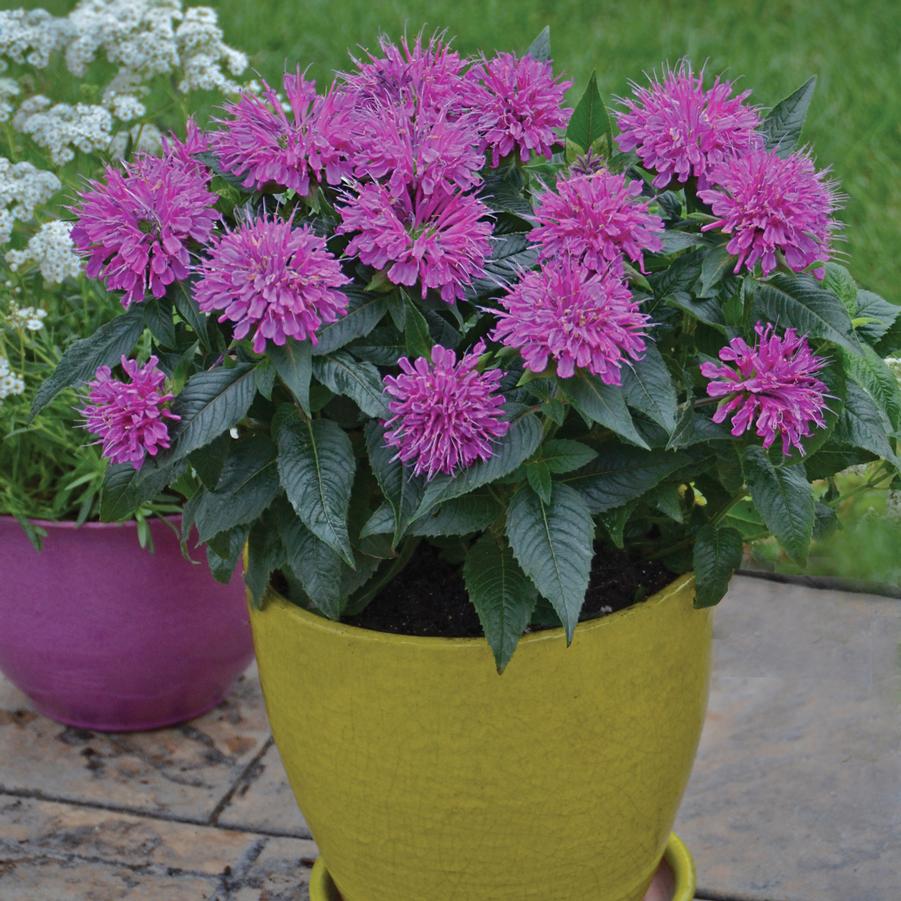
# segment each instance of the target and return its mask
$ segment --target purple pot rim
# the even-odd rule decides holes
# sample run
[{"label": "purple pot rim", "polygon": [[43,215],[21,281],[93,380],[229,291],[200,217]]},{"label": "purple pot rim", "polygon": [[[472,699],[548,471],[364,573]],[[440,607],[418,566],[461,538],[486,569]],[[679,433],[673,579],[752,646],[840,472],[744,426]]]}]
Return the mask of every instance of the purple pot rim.
[{"label": "purple pot rim", "polygon": [[[30,524],[47,529],[58,529],[66,531],[85,529],[91,531],[117,529],[126,529],[135,530],[137,526],[136,520],[130,520],[118,522],[106,522],[90,521],[80,524],[70,520],[50,520],[26,517],[25,518]],[[150,520],[158,519],[167,521],[174,524],[181,524],[182,514],[171,514],[158,517],[154,516]],[[10,522],[18,524],[19,520],[15,517],[10,515],[0,515],[0,523]]]}]

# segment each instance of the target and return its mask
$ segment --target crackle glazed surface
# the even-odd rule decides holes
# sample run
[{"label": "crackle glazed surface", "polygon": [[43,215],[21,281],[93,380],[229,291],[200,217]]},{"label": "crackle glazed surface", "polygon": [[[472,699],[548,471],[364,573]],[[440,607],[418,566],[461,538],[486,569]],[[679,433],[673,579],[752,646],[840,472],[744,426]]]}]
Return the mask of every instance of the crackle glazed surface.
[{"label": "crackle glazed surface", "polygon": [[482,639],[421,638],[373,632],[324,620],[273,595],[251,616],[261,679],[273,732],[297,799],[344,901],[547,901],[565,896],[566,901],[639,901],[662,855],[694,759],[706,706],[710,665],[711,612],[692,608],[692,579],[686,575],[640,605],[580,626],[569,649],[560,629],[526,635],[503,676],[497,675],[488,646]]}]

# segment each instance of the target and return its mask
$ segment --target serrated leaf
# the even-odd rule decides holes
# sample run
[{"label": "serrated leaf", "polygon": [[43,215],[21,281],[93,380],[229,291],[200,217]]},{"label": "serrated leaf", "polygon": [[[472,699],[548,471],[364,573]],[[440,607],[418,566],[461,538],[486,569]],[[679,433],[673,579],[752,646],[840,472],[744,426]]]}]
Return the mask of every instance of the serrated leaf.
[{"label": "serrated leaf", "polygon": [[734,267],[736,259],[723,247],[716,246],[705,251],[702,260],[700,277],[699,296],[703,298],[717,297],[716,288]]},{"label": "serrated leaf", "polygon": [[146,326],[150,331],[157,343],[168,348],[174,347],[176,339],[176,331],[172,316],[171,304],[163,298],[153,298],[149,301],[145,301],[140,305],[144,313]]},{"label": "serrated leaf", "polygon": [[327,357],[316,357],[312,363],[314,376],[334,393],[346,396],[353,400],[367,416],[378,418],[387,416],[387,404],[383,389],[381,377],[376,367],[370,363],[357,361],[347,352],[339,351]]},{"label": "serrated leaf", "polygon": [[448,501],[413,523],[409,530],[409,535],[428,537],[458,536],[483,531],[495,521],[501,512],[500,504],[490,493],[477,491]]},{"label": "serrated leaf", "polygon": [[208,322],[207,315],[201,311],[192,296],[186,283],[177,282],[171,292],[176,311],[182,319],[198,337],[201,343],[205,348],[209,348],[210,344],[208,332]]},{"label": "serrated leaf", "polygon": [[816,85],[816,76],[811,76],[801,87],[778,103],[765,118],[760,128],[765,138],[765,145],[768,150],[776,150],[779,157],[787,157],[797,148],[804,123]]},{"label": "serrated leaf", "polygon": [[896,432],[901,426],[901,388],[896,375],[871,347],[865,345],[860,354],[843,353],[844,368],[849,378],[867,393],[884,416],[888,425]]},{"label": "serrated leaf", "polygon": [[789,275],[780,273],[772,275],[766,283],[755,283],[754,294],[755,317],[770,322],[781,329],[792,327],[806,337],[821,338],[855,353],[859,352],[860,346],[854,334],[850,317],[842,302],[831,292],[819,286],[813,278],[805,275]]},{"label": "serrated leaf", "polygon": [[255,366],[248,363],[240,363],[231,368],[220,367],[216,369],[197,373],[190,378],[172,405],[172,411],[181,418],[171,426],[172,459],[177,460],[208,444],[234,426],[245,416],[256,393]]},{"label": "serrated leaf", "polygon": [[626,405],[623,389],[618,386],[606,385],[598,378],[583,371],[577,371],[576,376],[563,382],[564,390],[576,409],[587,419],[608,429],[641,448],[647,449],[648,446],[637,430]]},{"label": "serrated leaf", "polygon": [[534,585],[518,566],[512,552],[503,540],[486,533],[468,550],[463,569],[463,576],[469,598],[475,608],[487,640],[494,654],[498,672],[502,672],[512,657],[519,640],[529,623],[537,600],[537,592]]},{"label": "serrated leaf", "polygon": [[713,606],[719,602],[726,593],[732,576],[741,564],[743,553],[743,542],[741,534],[734,528],[717,526],[710,524],[704,526],[698,531],[695,541],[693,553],[693,565],[696,591],[694,606],[700,608]]},{"label": "serrated leaf", "polygon": [[546,465],[552,474],[563,474],[576,470],[588,464],[597,456],[597,452],[592,448],[580,442],[567,439],[550,439],[543,444],[540,450],[540,458]]},{"label": "serrated leaf", "polygon": [[508,508],[507,534],[514,556],[541,594],[552,604],[566,630],[567,642],[571,643],[588,586],[593,555],[594,523],[587,507],[579,493],[567,485],[555,484],[551,503],[546,505],[533,491],[521,490],[514,495]]},{"label": "serrated leaf", "polygon": [[722,333],[726,332],[725,317],[722,306],[716,299],[695,297],[684,291],[678,290],[664,296],[663,302],[691,316],[699,321],[716,329]]},{"label": "serrated leaf", "polygon": [[121,356],[129,356],[144,329],[145,319],[139,304],[135,304],[126,312],[105,323],[91,336],[73,342],[65,351],[59,363],[50,375],[42,384],[36,393],[30,411],[30,417],[34,418],[62,389],[78,385],[92,378],[100,366],[113,366],[119,363]]},{"label": "serrated leaf", "polygon": [[396,450],[385,445],[383,425],[376,421],[372,421],[366,424],[364,431],[368,457],[374,475],[384,496],[392,509],[394,517],[393,544],[397,544],[414,517],[422,499],[425,488],[424,479],[413,475],[412,471],[405,468],[401,462],[395,459]]},{"label": "serrated leaf", "polygon": [[642,496],[672,475],[696,461],[689,453],[658,450],[644,450],[618,445],[602,449],[595,460],[589,466],[564,478],[564,482],[581,494],[593,515],[614,509]]},{"label": "serrated leaf", "polygon": [[203,492],[195,512],[195,522],[201,542],[206,542],[219,533],[256,520],[273,501],[280,489],[276,461],[276,449],[269,436],[258,434],[244,440],[234,442],[225,463],[215,490]]},{"label": "serrated leaf", "polygon": [[277,528],[271,517],[266,516],[256,521],[251,528],[247,544],[247,565],[245,569],[245,582],[255,606],[259,607],[268,588],[272,573],[284,563],[284,552]]},{"label": "serrated leaf", "polygon": [[857,295],[858,291],[856,283],[848,270],[843,266],[832,261],[825,263],[825,275],[822,283],[825,288],[837,296],[842,302],[851,317],[856,315],[858,307]]},{"label": "serrated leaf", "polygon": [[713,441],[733,441],[728,430],[695,410],[691,402],[678,407],[676,424],[666,448],[667,451],[685,448]]},{"label": "serrated leaf", "polygon": [[858,448],[868,451],[898,466],[899,462],[889,441],[882,414],[869,394],[855,382],[849,382],[844,408],[832,436],[836,443]]},{"label": "serrated leaf", "polygon": [[354,340],[367,336],[383,318],[387,309],[386,295],[366,293],[352,286],[342,289],[348,298],[348,306],[346,314],[339,317],[335,322],[322,325],[317,332],[317,343],[312,349],[313,356],[323,356],[331,353]]},{"label": "serrated leaf", "polygon": [[140,469],[136,469],[130,464],[110,464],[105,473],[101,495],[100,516],[103,521],[117,521],[131,517],[139,506],[155,499],[166,486],[177,477],[179,470],[168,460],[162,463],[152,458],[147,458]]},{"label": "serrated leaf", "polygon": [[310,415],[310,385],[312,373],[312,348],[309,342],[299,342],[289,338],[283,346],[271,345],[267,352],[275,371],[298,402],[306,414]]},{"label": "serrated leaf", "polygon": [[529,242],[526,236],[520,232],[506,235],[495,235],[490,238],[491,252],[483,268],[484,275],[474,280],[466,292],[467,300],[502,289],[519,280],[523,272],[532,268],[537,260],[537,248]]},{"label": "serrated leaf", "polygon": [[857,293],[855,319],[857,332],[873,345],[886,335],[898,319],[901,312],[901,307],[891,303],[873,292],[861,289]]},{"label": "serrated leaf", "polygon": [[550,27],[546,25],[530,45],[527,51],[527,55],[539,61],[547,61],[551,58],[550,35]]},{"label": "serrated leaf", "polygon": [[539,460],[527,463],[525,467],[526,478],[528,483],[533,490],[546,505],[551,502],[552,483],[550,470],[544,462]]},{"label": "serrated leaf", "polygon": [[769,530],[792,559],[802,565],[806,562],[813,529],[815,504],[812,490],[803,465],[775,466],[761,447],[753,446],[746,450],[744,460],[745,476],[755,507]]},{"label": "serrated leaf", "polygon": [[695,247],[703,247],[707,242],[703,235],[693,232],[687,232],[675,230],[666,230],[661,237],[663,253],[669,254]]},{"label": "serrated leaf", "polygon": [[277,411],[273,424],[278,452],[278,468],[280,481],[291,504],[302,522],[311,532],[341,555],[350,567],[355,566],[347,526],[349,501],[356,465],[353,449],[346,432],[334,421],[323,419],[313,421],[302,419],[295,408],[284,405]]},{"label": "serrated leaf", "polygon": [[596,73],[593,72],[585,89],[571,116],[566,135],[567,141],[571,141],[584,151],[588,151],[599,138],[606,137],[608,144],[612,145],[612,129],[607,109],[598,87]]},{"label": "serrated leaf", "polygon": [[226,584],[230,582],[236,570],[250,530],[250,526],[245,524],[220,534],[215,545],[209,543],[206,549],[207,561],[213,577],[218,581]]},{"label": "serrated leaf", "polygon": [[629,367],[623,367],[623,391],[627,405],[642,412],[659,425],[669,434],[673,433],[676,423],[678,402],[675,387],[669,370],[656,344],[648,342],[643,358]]},{"label": "serrated leaf", "polygon": [[424,357],[430,360],[433,342],[426,319],[420,311],[408,298],[405,303],[406,309],[406,324],[404,335],[407,354],[412,358]]},{"label": "serrated leaf", "polygon": [[479,462],[451,476],[439,475],[427,484],[414,519],[422,517],[437,505],[486,485],[511,473],[533,454],[539,445],[542,435],[542,426],[534,415],[527,414],[511,424],[509,432],[495,443],[493,455],[488,460]]}]

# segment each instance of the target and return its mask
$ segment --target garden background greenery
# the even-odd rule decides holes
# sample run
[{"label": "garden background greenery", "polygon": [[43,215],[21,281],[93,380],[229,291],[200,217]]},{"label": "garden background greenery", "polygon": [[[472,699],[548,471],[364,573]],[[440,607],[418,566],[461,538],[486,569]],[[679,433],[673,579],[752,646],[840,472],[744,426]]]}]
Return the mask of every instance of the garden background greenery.
[{"label": "garden background greenery", "polygon": [[[461,53],[499,49],[523,52],[542,27],[549,24],[556,67],[575,83],[570,97],[574,103],[593,69],[606,98],[626,93],[629,81],[686,55],[697,65],[738,80],[740,87],[753,87],[752,101],[769,108],[815,73],[819,80],[803,138],[815,147],[818,167],[830,166],[848,200],[840,215],[848,230],[839,250],[859,283],[901,304],[901,254],[897,253],[901,211],[901,95],[897,88],[901,74],[897,5],[891,0],[649,0],[636,4],[614,0],[218,0],[206,0],[218,12],[227,43],[248,53],[254,70],[274,84],[284,70],[299,65],[322,84],[348,63],[348,50],[376,46],[374,35],[446,28]],[[899,583],[896,549],[901,538],[901,519],[891,526],[884,520],[884,501],[863,490],[842,520],[859,535],[827,540],[810,562],[809,570]],[[0,0],[6,6],[42,7],[61,15],[75,4],[66,0]],[[173,128],[183,116],[172,110]]]}]

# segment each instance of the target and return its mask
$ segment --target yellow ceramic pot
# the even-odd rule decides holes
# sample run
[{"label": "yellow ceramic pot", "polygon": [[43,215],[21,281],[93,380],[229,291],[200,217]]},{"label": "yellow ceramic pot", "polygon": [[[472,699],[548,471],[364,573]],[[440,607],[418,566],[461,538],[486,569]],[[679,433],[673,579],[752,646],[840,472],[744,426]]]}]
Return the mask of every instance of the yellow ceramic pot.
[{"label": "yellow ceramic pot", "polygon": [[271,724],[293,790],[335,883],[346,901],[640,901],[663,854],[693,762],[705,712],[710,664],[711,613],[692,608],[693,581],[686,575],[640,605],[579,626],[570,649],[560,629],[525,635],[503,676],[496,673],[490,651],[483,639],[439,639],[385,634],[330,622],[271,594],[252,620],[260,676]]}]

